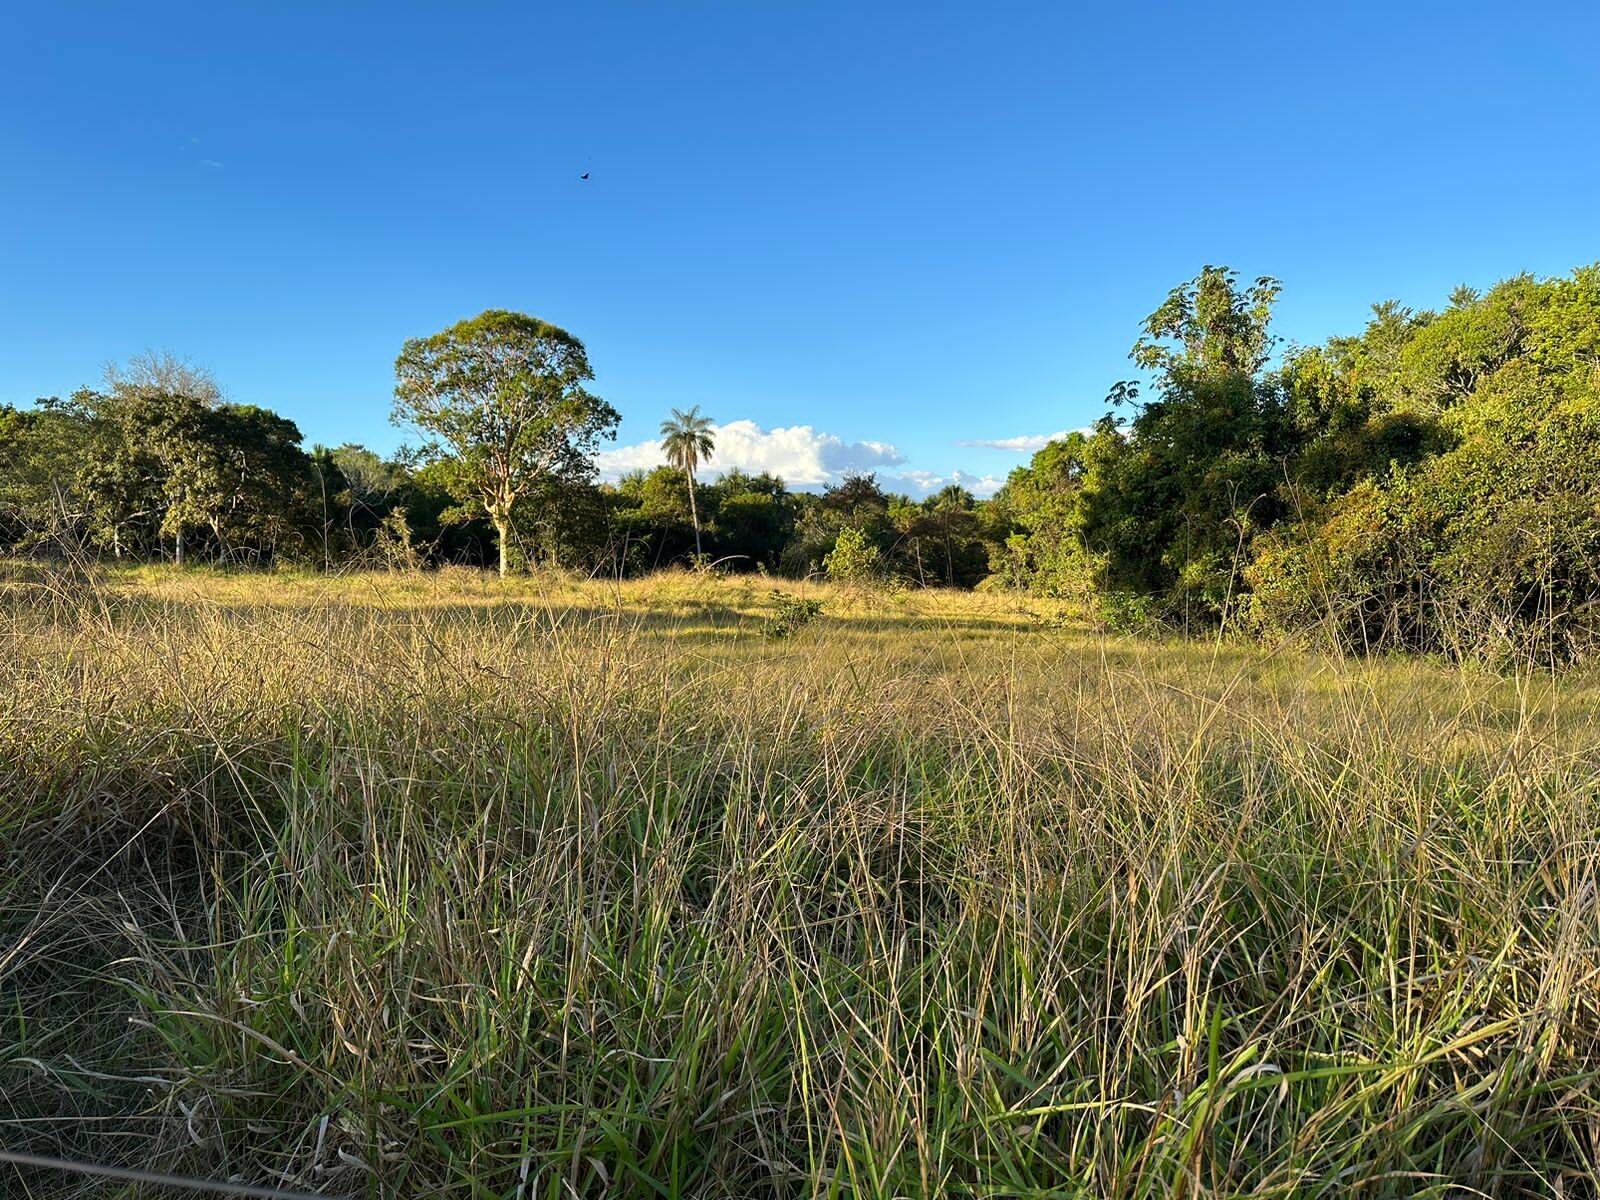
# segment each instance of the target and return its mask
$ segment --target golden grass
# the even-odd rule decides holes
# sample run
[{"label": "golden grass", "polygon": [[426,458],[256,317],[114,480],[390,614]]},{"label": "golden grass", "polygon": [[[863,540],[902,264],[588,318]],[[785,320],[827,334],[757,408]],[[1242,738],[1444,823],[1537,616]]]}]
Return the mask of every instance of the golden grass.
[{"label": "golden grass", "polygon": [[[0,604],[0,1142],[209,1174],[396,1196],[1008,1196],[1593,1194],[1597,1131],[1600,755],[1591,679],[1484,675],[1403,660],[1341,661],[1292,649],[1110,639],[1004,594],[845,594],[814,585],[673,575],[616,583],[543,576],[502,581],[474,572],[333,578],[140,571],[72,583],[15,574]],[[776,587],[823,599],[826,615],[787,639],[762,637]]]}]

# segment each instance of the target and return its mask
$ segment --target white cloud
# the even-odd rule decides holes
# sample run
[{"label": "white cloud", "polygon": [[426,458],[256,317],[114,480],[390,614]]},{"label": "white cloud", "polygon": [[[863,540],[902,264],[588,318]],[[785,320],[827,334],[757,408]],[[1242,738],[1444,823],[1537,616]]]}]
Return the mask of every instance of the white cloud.
[{"label": "white cloud", "polygon": [[958,469],[948,474],[943,474],[922,470],[903,471],[882,481],[888,490],[902,490],[916,498],[927,496],[951,484],[959,485],[979,498],[989,498],[1004,483],[1003,479],[993,475],[976,476]]},{"label": "white cloud", "polygon": [[[784,479],[791,487],[804,488],[838,482],[847,473],[871,471],[904,463],[904,455],[892,444],[874,441],[849,442],[806,425],[765,430],[751,420],[737,420],[712,428],[716,448],[703,473],[712,478],[735,468],[752,473],[769,472]],[[629,471],[657,467],[665,462],[659,442],[651,440],[600,452],[595,458],[602,478],[613,481]]]},{"label": "white cloud", "polygon": [[634,470],[648,470],[665,463],[659,442],[651,441],[599,451],[594,457],[602,479],[613,481]]},{"label": "white cloud", "polygon": [[[826,485],[840,483],[846,474],[876,472],[883,489],[921,498],[956,483],[982,499],[992,495],[1004,481],[995,475],[975,475],[958,469],[945,473],[916,469],[893,470],[905,464],[905,455],[893,444],[869,440],[850,442],[807,425],[766,429],[747,419],[712,427],[716,450],[700,471],[703,476],[711,480],[734,468],[751,473],[770,472],[796,490],[819,490]],[[629,471],[653,469],[666,463],[658,440],[649,440],[602,451],[595,456],[601,479],[614,482]]]},{"label": "white cloud", "polygon": [[1064,440],[1074,432],[1082,433],[1086,435],[1092,433],[1092,426],[1075,430],[1065,430],[1043,435],[1023,435],[1007,438],[966,440],[957,444],[964,446],[985,448],[1013,453],[1034,453],[1053,441]]}]

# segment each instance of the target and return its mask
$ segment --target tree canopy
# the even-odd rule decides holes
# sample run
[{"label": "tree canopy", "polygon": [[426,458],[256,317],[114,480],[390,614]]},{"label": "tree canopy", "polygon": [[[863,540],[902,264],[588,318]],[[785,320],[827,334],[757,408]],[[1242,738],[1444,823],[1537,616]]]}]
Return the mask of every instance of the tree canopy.
[{"label": "tree canopy", "polygon": [[583,343],[563,329],[524,314],[492,309],[431,336],[406,341],[396,363],[394,419],[435,439],[429,450],[449,463],[444,482],[468,512],[481,510],[496,528],[500,573],[507,572],[515,509],[536,486],[549,479],[575,480],[593,475],[592,456],[601,438],[613,436],[619,417],[613,407],[584,389],[593,376]]}]

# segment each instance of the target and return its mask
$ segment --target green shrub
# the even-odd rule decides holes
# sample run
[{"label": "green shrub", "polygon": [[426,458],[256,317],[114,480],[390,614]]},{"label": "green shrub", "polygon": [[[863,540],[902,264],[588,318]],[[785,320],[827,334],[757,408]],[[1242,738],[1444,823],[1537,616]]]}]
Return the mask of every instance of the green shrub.
[{"label": "green shrub", "polygon": [[777,609],[762,626],[763,636],[773,639],[786,638],[820,618],[824,611],[824,602],[819,599],[798,596],[779,590],[772,590],[771,595]]},{"label": "green shrub", "polygon": [[824,557],[824,566],[829,578],[837,582],[857,584],[880,581],[885,573],[880,552],[862,530],[847,526],[839,532],[834,548]]},{"label": "green shrub", "polygon": [[1105,592],[1098,600],[1097,615],[1104,628],[1117,633],[1154,633],[1161,623],[1159,613],[1162,598],[1126,590]]},{"label": "green shrub", "polygon": [[416,570],[420,565],[420,556],[414,545],[412,529],[404,506],[397,506],[384,516],[374,535],[373,552],[375,559],[388,570]]}]

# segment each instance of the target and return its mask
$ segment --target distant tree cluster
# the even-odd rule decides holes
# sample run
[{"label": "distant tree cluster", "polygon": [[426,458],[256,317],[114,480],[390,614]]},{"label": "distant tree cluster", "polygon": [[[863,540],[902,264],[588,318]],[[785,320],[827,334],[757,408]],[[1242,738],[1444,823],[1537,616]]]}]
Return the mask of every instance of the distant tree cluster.
[{"label": "distant tree cluster", "polygon": [[211,375],[171,356],[150,355],[108,372],[104,386],[21,409],[0,406],[0,553],[101,557],[130,562],[403,567],[451,562],[495,566],[503,573],[537,562],[593,573],[638,573],[681,563],[803,574],[822,570],[842,531],[869,540],[889,575],[929,584],[970,586],[985,576],[993,535],[982,504],[957,487],[920,503],[884,492],[872,476],[852,477],[821,495],[791,492],[780,478],[729,469],[707,482],[695,475],[714,455],[713,426],[697,409],[675,413],[661,428],[668,465],[606,484],[596,482],[595,449],[615,431],[619,414],[585,387],[593,376],[583,344],[562,329],[520,314],[492,310],[430,337],[407,341],[397,361],[394,420],[421,435],[420,444],[390,459],[358,444],[305,449],[295,424],[265,409],[228,403]]},{"label": "distant tree cluster", "polygon": [[[987,575],[990,553],[999,541],[990,506],[956,486],[919,501],[884,491],[873,474],[853,475],[819,493],[793,492],[776,476],[731,470],[697,488],[701,551],[706,560],[735,569],[760,569],[793,576],[824,572],[841,534],[873,548],[884,580],[896,578],[918,585],[972,587]],[[639,572],[691,559],[696,551],[696,515],[689,502],[686,475],[681,469],[667,466],[628,474],[604,493],[616,531],[625,545],[628,569]]]},{"label": "distant tree cluster", "polygon": [[265,409],[225,403],[210,376],[168,356],[150,356],[109,372],[103,390],[81,389],[64,401],[50,397],[27,411],[0,406],[0,538],[12,551],[42,548],[94,548],[125,560],[167,555],[180,564],[197,554],[219,559],[260,560],[305,544],[315,528],[308,520],[320,482],[315,461],[303,451],[295,425]]}]

